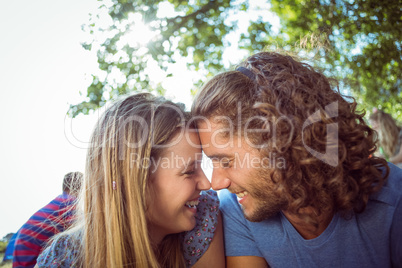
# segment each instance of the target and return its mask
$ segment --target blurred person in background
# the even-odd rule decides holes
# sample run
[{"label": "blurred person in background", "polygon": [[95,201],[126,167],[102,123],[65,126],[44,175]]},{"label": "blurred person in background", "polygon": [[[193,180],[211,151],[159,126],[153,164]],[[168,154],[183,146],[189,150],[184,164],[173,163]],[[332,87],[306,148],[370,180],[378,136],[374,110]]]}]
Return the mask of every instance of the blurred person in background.
[{"label": "blurred person in background", "polygon": [[62,194],[58,196],[47,205],[32,215],[26,223],[21,227],[15,240],[13,256],[13,267],[34,267],[38,256],[46,245],[47,241],[56,234],[61,232],[68,228],[73,223],[75,208],[75,202],[81,188],[83,175],[81,172],[70,172],[64,176],[62,188]]},{"label": "blurred person in background", "polygon": [[379,154],[383,157],[388,161],[393,163],[402,168],[402,129],[398,126],[396,122],[391,115],[381,110],[376,110],[376,108],[369,118],[370,123],[373,129],[377,131],[378,135],[379,143]]}]

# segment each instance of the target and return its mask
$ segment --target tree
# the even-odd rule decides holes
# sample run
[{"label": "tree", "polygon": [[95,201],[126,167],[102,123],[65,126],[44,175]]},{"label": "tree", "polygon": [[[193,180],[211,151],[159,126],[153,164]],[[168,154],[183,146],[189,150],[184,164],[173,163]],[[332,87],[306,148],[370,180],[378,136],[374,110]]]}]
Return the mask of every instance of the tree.
[{"label": "tree", "polygon": [[2,241],[8,242],[12,237],[14,234],[15,233],[8,233],[8,234],[4,236],[1,240]]},{"label": "tree", "polygon": [[366,106],[384,109],[402,120],[402,97],[401,78],[400,74],[402,65],[402,0],[386,0],[382,1],[370,0],[347,0],[343,1],[337,0],[272,0],[272,9],[281,19],[281,31],[278,36],[273,37],[269,40],[281,40],[289,44],[296,42],[298,38],[312,32],[319,33],[325,33],[329,42],[329,49],[322,51],[329,70],[338,70],[337,75],[344,78],[343,82],[350,88],[359,101]]},{"label": "tree", "polygon": [[[382,108],[394,114],[395,109],[400,109],[402,100],[400,72],[402,64],[401,41],[402,17],[400,0],[386,0],[382,1],[370,0],[272,0],[260,5],[260,16],[249,16],[249,25],[246,31],[240,32],[238,22],[241,15],[246,16],[250,14],[253,1],[205,0],[182,1],[178,0],[158,1],[113,0],[109,5],[104,0],[100,10],[107,10],[107,17],[110,21],[107,26],[100,26],[100,14],[91,16],[91,22],[83,28],[94,38],[82,46],[97,51],[99,67],[104,75],[94,75],[92,83],[87,90],[87,99],[80,104],[71,106],[71,114],[86,113],[103,105],[107,100],[125,93],[148,90],[160,95],[165,91],[160,84],[151,82],[149,68],[150,63],[155,63],[170,76],[168,66],[180,61],[186,61],[189,69],[206,75],[194,82],[194,89],[210,76],[222,70],[224,66],[222,56],[229,47],[236,46],[251,53],[278,46],[291,50],[293,45],[302,37],[314,32],[318,35],[326,34],[328,48],[320,50],[326,70],[342,78],[342,86],[350,88],[357,98],[369,106]],[[130,42],[130,36],[141,23],[146,24],[155,35],[147,42]],[[272,16],[270,10],[279,15],[281,27],[277,31],[272,25]],[[238,40],[233,40],[231,33],[237,33]],[[104,38],[100,40],[95,39],[102,33]],[[171,12],[162,12],[171,7]]]},{"label": "tree", "polygon": [[[77,105],[71,106],[71,112],[74,116],[79,113],[86,113],[103,105],[107,100],[126,93],[146,90],[159,94],[163,94],[164,90],[159,84],[152,84],[149,78],[150,74],[146,71],[149,63],[155,61],[162,70],[167,70],[169,64],[174,64],[177,59],[190,58],[189,68],[195,71],[206,70],[213,73],[222,68],[221,58],[224,48],[230,44],[224,43],[224,36],[233,30],[234,26],[225,24],[225,19],[234,7],[230,0],[221,0],[213,1],[197,0],[187,4],[187,1],[173,0],[167,2],[158,0],[152,1],[115,0],[107,6],[105,0],[99,10],[107,10],[107,16],[110,21],[106,27],[99,26],[101,14],[92,15],[90,23],[83,28],[94,38],[82,46],[89,50],[94,49],[94,44],[97,53],[99,68],[104,71],[104,78],[94,75],[92,83],[87,90],[87,100]],[[130,34],[132,35],[136,25],[145,24],[155,35],[150,42],[130,42]],[[173,6],[175,10],[166,16],[162,16],[157,12]],[[100,33],[108,36],[99,42],[96,38]],[[124,77],[119,82],[116,78],[116,74]]]}]

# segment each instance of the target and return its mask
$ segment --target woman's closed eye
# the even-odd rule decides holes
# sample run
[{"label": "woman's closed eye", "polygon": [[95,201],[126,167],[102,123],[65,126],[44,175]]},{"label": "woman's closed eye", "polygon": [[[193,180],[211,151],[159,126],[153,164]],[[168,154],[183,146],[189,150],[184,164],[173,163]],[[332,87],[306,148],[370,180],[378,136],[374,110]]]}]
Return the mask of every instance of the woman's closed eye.
[{"label": "woman's closed eye", "polygon": [[186,175],[190,176],[196,173],[196,171],[194,168],[183,172],[184,175]]}]

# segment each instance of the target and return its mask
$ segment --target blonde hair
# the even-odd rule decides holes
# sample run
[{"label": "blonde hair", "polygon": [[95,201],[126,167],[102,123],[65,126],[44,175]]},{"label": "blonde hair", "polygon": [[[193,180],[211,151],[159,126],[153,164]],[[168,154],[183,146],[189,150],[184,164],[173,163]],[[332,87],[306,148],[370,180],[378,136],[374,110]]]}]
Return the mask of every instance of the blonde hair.
[{"label": "blonde hair", "polygon": [[399,139],[399,134],[400,130],[392,116],[385,112],[380,110],[378,110],[369,117],[369,120],[374,121],[378,123],[378,128],[377,132],[378,132],[379,145],[383,148],[386,159],[394,156],[396,152]]},{"label": "blonde hair", "polygon": [[147,209],[146,197],[149,192],[149,165],[151,157],[158,157],[160,153],[160,145],[166,144],[178,130],[184,127],[188,119],[183,107],[167,100],[155,97],[147,93],[143,93],[130,96],[117,102],[105,112],[98,122],[93,132],[87,156],[85,176],[80,204],[84,207],[76,224],[70,231],[80,243],[76,263],[86,267],[184,267],[184,262],[179,234],[169,235],[157,247],[151,243],[148,230],[146,213]]}]

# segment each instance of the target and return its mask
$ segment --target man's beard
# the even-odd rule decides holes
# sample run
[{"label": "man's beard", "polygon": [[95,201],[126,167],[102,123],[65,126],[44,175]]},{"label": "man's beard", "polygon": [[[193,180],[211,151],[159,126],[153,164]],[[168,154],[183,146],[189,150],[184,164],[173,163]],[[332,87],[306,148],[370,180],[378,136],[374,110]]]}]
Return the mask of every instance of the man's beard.
[{"label": "man's beard", "polygon": [[274,193],[273,187],[273,183],[271,180],[271,172],[267,170],[256,170],[255,174],[249,177],[250,181],[254,181],[254,184],[250,185],[248,191],[251,198],[252,196],[254,205],[251,213],[247,213],[242,206],[244,217],[251,222],[259,222],[269,218],[278,214],[282,210],[286,208],[287,204],[286,200],[282,197],[278,196]]}]

